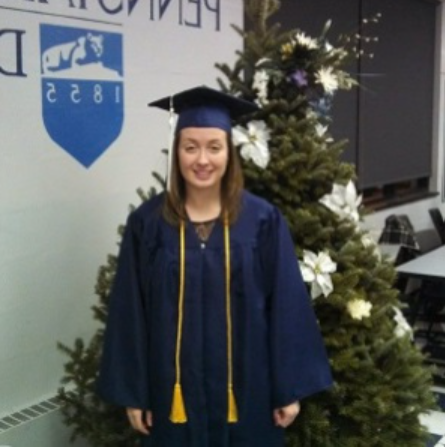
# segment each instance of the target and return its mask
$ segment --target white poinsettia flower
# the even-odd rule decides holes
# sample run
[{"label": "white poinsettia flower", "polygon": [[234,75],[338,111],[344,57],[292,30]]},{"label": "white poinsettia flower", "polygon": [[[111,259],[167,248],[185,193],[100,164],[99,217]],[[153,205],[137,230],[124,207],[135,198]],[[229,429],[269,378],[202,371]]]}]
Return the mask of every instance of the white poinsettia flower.
[{"label": "white poinsettia flower", "polygon": [[349,183],[345,186],[338,184],[334,184],[331,194],[327,194],[320,199],[320,202],[341,218],[345,218],[357,223],[359,219],[358,207],[360,206],[362,198],[361,196],[357,196],[356,188],[353,182],[349,180]]},{"label": "white poinsettia flower", "polygon": [[360,320],[364,318],[368,318],[370,315],[372,307],[371,303],[362,299],[355,299],[348,302],[347,307],[348,312],[353,319]]},{"label": "white poinsettia flower", "polygon": [[270,139],[270,132],[265,121],[253,120],[248,123],[247,128],[240,126],[233,127],[232,133],[233,141],[236,146],[241,146],[240,155],[246,160],[251,160],[258,166],[264,169],[268,165],[270,158],[270,154],[268,146],[268,142]]},{"label": "white poinsettia flower", "polygon": [[308,36],[304,33],[302,32],[298,32],[295,36],[295,41],[302,46],[303,46],[309,49],[316,49],[318,48],[318,44],[316,40],[315,39]]},{"label": "white poinsettia flower", "polygon": [[304,282],[311,284],[311,295],[314,300],[321,295],[328,296],[333,290],[332,280],[330,275],[335,272],[337,268],[337,264],[332,260],[327,252],[321,252],[317,255],[313,252],[305,249],[303,253],[304,257],[300,267]]},{"label": "white poinsettia flower", "polygon": [[333,71],[333,67],[325,67],[327,68],[322,68],[318,70],[315,74],[315,78],[316,82],[322,85],[326,93],[331,94],[337,90],[339,86],[339,81],[336,75]]},{"label": "white poinsettia flower", "polygon": [[393,305],[393,309],[395,313],[393,320],[395,321],[396,325],[395,330],[394,328],[394,333],[396,337],[401,338],[405,336],[405,335],[409,335],[410,338],[413,339],[413,330],[412,328],[407,321],[400,309],[394,306]]},{"label": "white poinsettia flower", "polygon": [[252,87],[257,93],[258,100],[260,104],[259,105],[268,103],[268,84],[270,77],[266,70],[262,69],[256,71],[254,75],[253,83]]}]

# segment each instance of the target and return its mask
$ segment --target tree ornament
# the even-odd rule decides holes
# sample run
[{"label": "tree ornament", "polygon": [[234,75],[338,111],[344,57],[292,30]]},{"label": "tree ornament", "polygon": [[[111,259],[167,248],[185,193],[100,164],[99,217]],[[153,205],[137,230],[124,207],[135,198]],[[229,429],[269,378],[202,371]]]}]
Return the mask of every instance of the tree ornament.
[{"label": "tree ornament", "polygon": [[321,252],[317,255],[311,251],[307,250],[304,250],[304,258],[300,266],[304,282],[311,284],[311,295],[313,299],[315,299],[322,295],[327,298],[333,290],[332,280],[330,275],[336,271],[337,267],[336,263],[332,261],[332,260],[327,252]]},{"label": "tree ornament", "polygon": [[320,203],[321,203],[328,208],[342,219],[347,219],[357,224],[360,218],[358,210],[362,200],[362,195],[358,196],[354,184],[351,179],[346,186],[334,183],[331,193],[324,196],[320,199]]},{"label": "tree ornament", "polygon": [[363,318],[367,318],[370,316],[373,305],[368,301],[361,299],[354,299],[349,301],[347,305],[347,310],[352,319],[358,320],[362,320]]},{"label": "tree ornament", "polygon": [[333,67],[324,67],[320,69],[315,73],[315,79],[317,83],[321,84],[324,90],[328,94],[332,94],[338,89],[339,83],[338,79],[333,70]]},{"label": "tree ornament", "polygon": [[270,158],[270,154],[268,146],[268,142],[270,139],[270,132],[265,121],[252,120],[247,124],[247,128],[239,125],[232,129],[232,135],[235,146],[241,146],[240,154],[246,161],[251,160],[254,164],[263,169],[267,168]]},{"label": "tree ornament", "polygon": [[413,330],[407,321],[405,317],[399,308],[392,306],[395,314],[393,318],[396,324],[394,331],[395,336],[399,338],[405,337],[407,334],[412,341],[413,337]]},{"label": "tree ornament", "polygon": [[256,103],[261,106],[268,104],[268,89],[269,75],[266,69],[259,69],[261,70],[256,70],[253,81],[252,87],[257,93],[257,98]]}]

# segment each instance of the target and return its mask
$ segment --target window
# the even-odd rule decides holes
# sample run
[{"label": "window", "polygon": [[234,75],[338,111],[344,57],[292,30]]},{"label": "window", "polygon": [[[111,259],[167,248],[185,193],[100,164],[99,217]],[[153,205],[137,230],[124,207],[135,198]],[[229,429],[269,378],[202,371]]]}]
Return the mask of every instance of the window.
[{"label": "window", "polygon": [[355,164],[358,174],[358,187],[364,194],[365,202],[376,207],[387,206],[403,199],[412,200],[428,193],[428,180],[432,171],[431,162],[433,122],[434,67],[437,3],[426,0],[281,0],[281,10],[271,19],[282,24],[283,30],[297,28],[317,37],[328,19],[332,19],[333,25],[330,34],[334,40],[339,34],[359,30],[363,19],[379,12],[383,15],[379,24],[370,30],[379,41],[364,49],[375,54],[373,58],[366,58],[350,63],[349,72],[357,74],[361,87],[350,92],[339,92],[334,100],[332,132],[335,138],[347,138],[349,142],[343,156],[344,160]]}]

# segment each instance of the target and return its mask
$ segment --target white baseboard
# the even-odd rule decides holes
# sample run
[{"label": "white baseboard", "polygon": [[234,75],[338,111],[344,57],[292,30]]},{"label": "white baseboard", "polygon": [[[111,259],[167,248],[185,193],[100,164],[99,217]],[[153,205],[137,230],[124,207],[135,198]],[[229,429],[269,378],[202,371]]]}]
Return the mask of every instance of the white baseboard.
[{"label": "white baseboard", "polygon": [[41,416],[19,424],[16,426],[0,432],[0,447],[91,447],[87,442],[78,440],[74,443],[70,443],[71,429],[67,427],[63,424],[61,410],[57,409]]}]

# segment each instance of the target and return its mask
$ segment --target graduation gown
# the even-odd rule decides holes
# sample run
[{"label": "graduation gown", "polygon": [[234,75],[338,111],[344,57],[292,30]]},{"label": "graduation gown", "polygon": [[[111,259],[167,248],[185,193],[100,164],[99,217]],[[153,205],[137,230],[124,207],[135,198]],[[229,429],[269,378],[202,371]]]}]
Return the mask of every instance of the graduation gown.
[{"label": "graduation gown", "polygon": [[244,191],[239,218],[230,228],[231,266],[231,307],[233,342],[233,387],[238,410],[238,423],[227,423],[227,327],[225,285],[224,226],[218,219],[206,244],[201,243],[192,224],[187,221],[185,233],[185,287],[181,359],[182,388],[188,421],[183,424],[174,424],[169,421],[175,377],[176,336],[178,327],[179,251],[179,229],[165,222],[161,213],[163,196],[159,195],[143,204],[129,216],[120,251],[117,270],[109,304],[109,310],[97,387],[98,394],[105,400],[122,406],[153,411],[153,425],[150,436],[142,436],[143,447],[282,447],[284,443],[284,430],[274,425],[272,411],[332,386],[331,372],[322,339],[305,285],[302,279],[289,230],[280,212],[265,200]]}]

